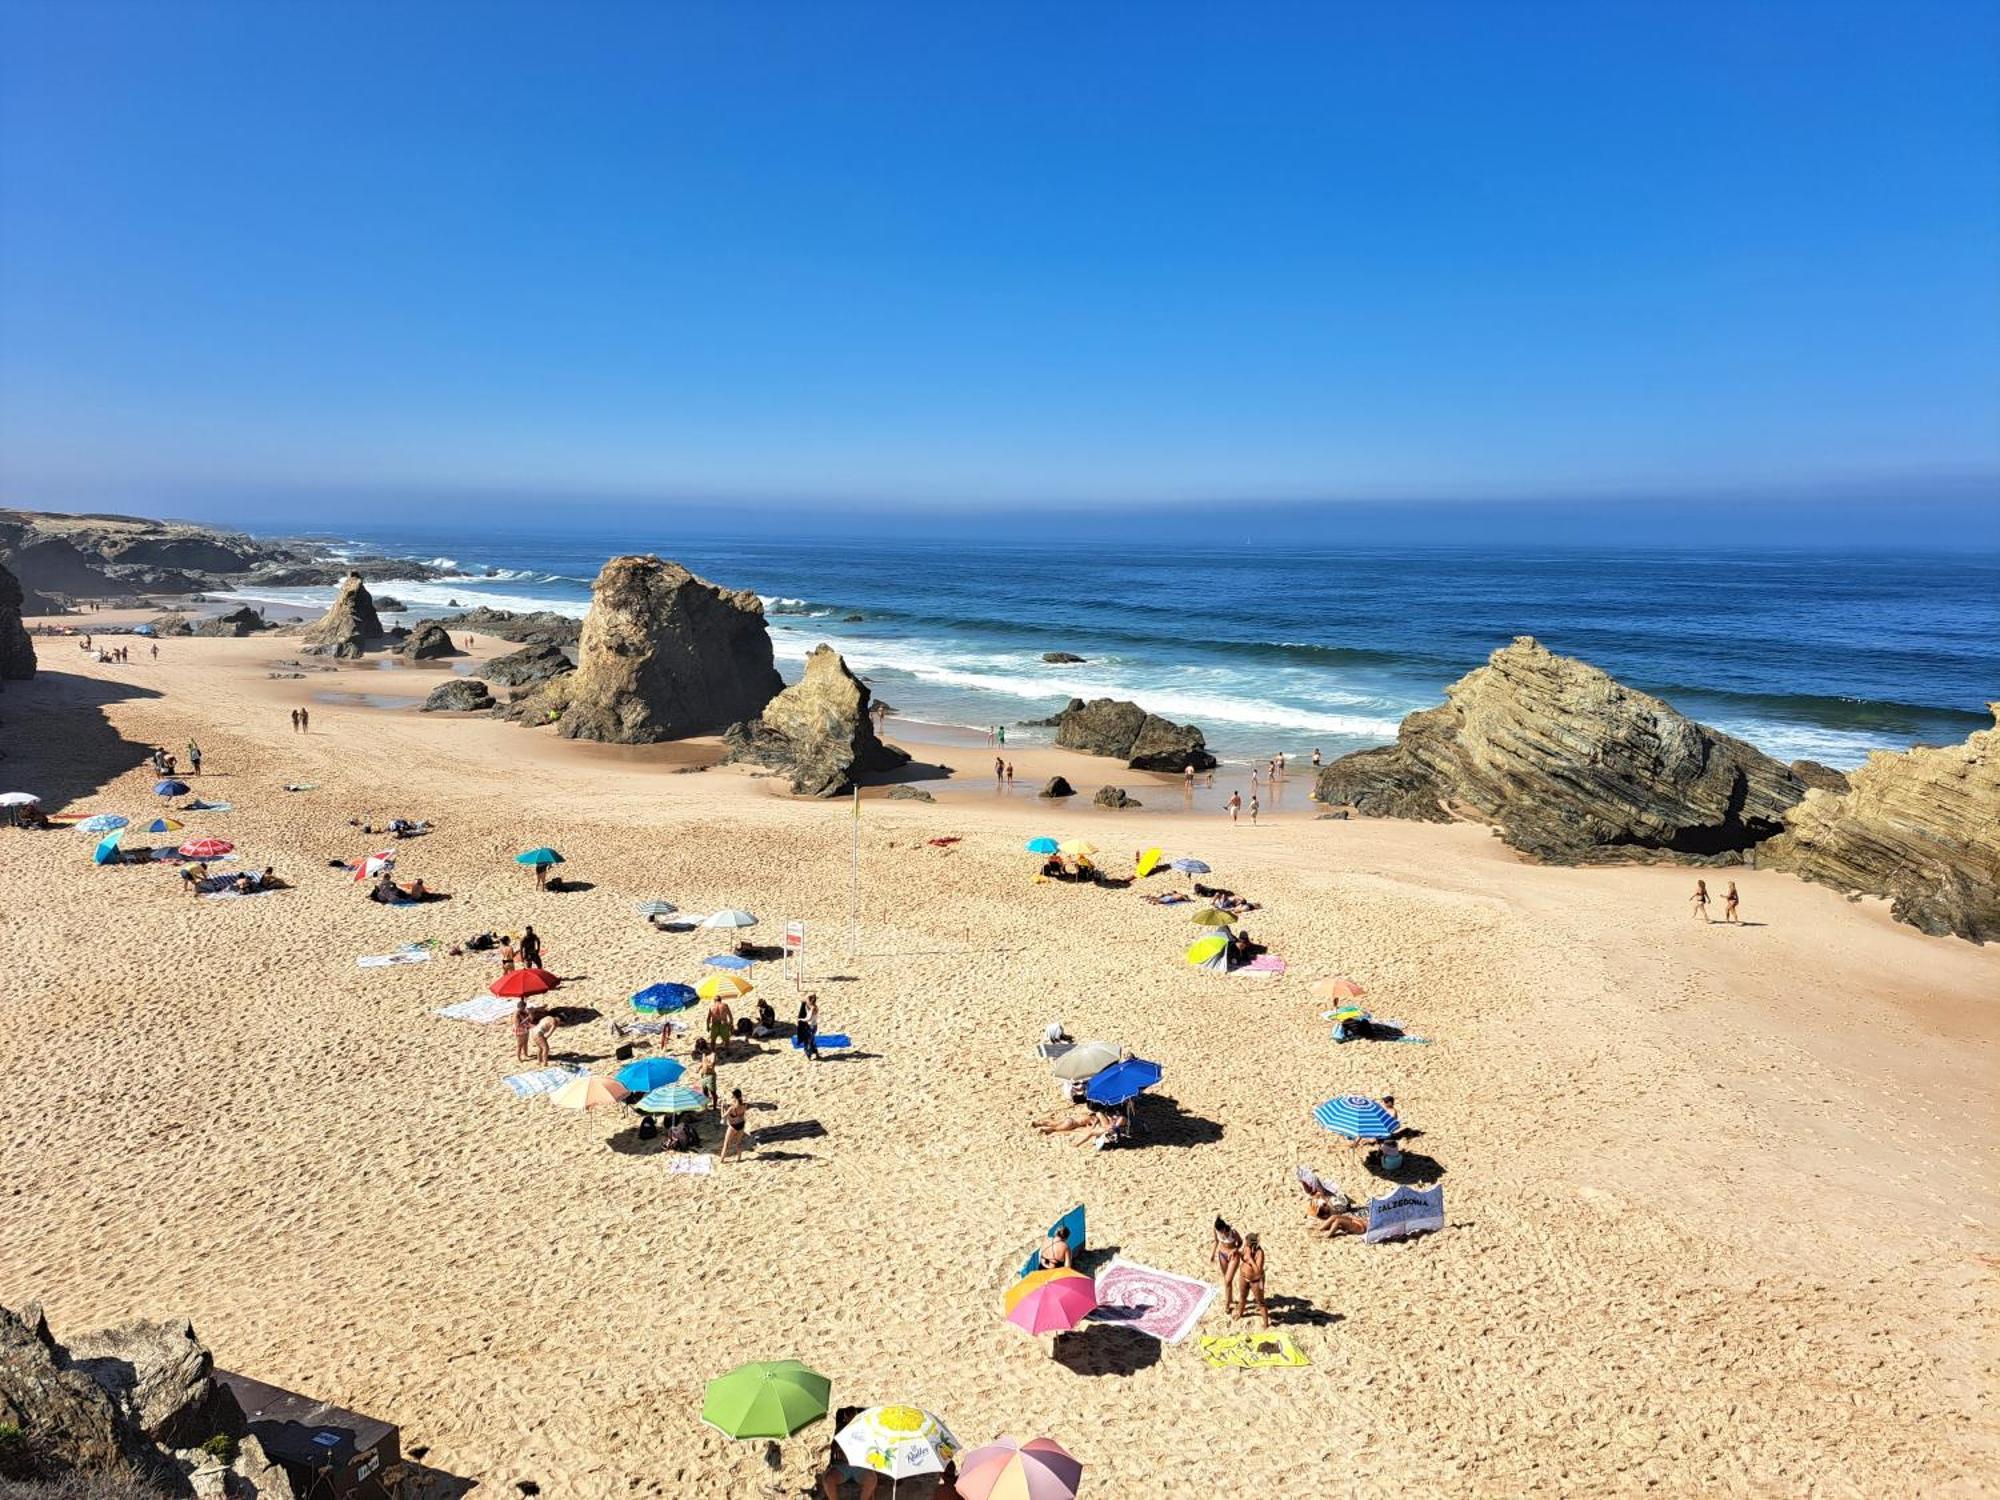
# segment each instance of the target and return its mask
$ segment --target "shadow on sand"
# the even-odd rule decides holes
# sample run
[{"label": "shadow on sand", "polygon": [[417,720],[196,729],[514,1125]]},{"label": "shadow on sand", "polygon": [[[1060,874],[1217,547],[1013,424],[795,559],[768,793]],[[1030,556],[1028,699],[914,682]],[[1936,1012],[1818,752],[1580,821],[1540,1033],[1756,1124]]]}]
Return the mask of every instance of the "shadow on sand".
[{"label": "shadow on sand", "polygon": [[65,644],[62,640],[36,641],[44,667],[33,680],[7,683],[0,697],[0,756],[5,762],[0,790],[24,790],[40,795],[45,812],[55,813],[92,794],[106,782],[145,763],[154,746],[124,738],[108,723],[103,710],[107,704],[162,696],[152,689],[80,676],[46,667],[50,655]]}]

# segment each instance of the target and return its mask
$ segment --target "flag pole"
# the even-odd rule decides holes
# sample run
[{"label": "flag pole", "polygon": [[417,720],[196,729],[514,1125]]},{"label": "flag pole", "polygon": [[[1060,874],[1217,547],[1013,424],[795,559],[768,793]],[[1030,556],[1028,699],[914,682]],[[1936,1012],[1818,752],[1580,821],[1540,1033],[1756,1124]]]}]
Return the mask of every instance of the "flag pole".
[{"label": "flag pole", "polygon": [[858,932],[858,911],[860,872],[859,859],[859,837],[861,804],[859,786],[852,790],[853,819],[851,880],[850,887],[850,928],[849,957],[858,956],[859,943]]}]

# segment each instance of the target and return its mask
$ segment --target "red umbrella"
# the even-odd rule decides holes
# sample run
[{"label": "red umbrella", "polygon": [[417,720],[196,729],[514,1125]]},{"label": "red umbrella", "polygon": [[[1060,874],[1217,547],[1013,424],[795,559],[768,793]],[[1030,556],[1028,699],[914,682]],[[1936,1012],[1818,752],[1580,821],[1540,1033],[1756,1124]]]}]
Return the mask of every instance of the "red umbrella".
[{"label": "red umbrella", "polygon": [[543,968],[522,968],[505,974],[489,986],[490,992],[499,996],[514,998],[530,997],[552,991],[560,984],[558,977]]},{"label": "red umbrella", "polygon": [[196,860],[209,860],[233,852],[234,845],[228,841],[215,838],[203,838],[188,842],[180,847],[179,852],[185,858]]}]

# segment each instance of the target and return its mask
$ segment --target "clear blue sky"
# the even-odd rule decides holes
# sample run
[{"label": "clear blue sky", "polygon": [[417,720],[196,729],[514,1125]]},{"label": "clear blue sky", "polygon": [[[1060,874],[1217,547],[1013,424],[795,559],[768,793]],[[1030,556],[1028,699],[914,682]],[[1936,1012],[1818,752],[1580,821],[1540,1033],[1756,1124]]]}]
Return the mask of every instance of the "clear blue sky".
[{"label": "clear blue sky", "polygon": [[927,505],[1574,496],[1610,508],[1709,490],[1991,506],[2000,455],[2000,7],[1981,3],[1714,3],[1207,4],[494,3],[0,1],[0,500],[23,504],[295,503],[412,492]]}]

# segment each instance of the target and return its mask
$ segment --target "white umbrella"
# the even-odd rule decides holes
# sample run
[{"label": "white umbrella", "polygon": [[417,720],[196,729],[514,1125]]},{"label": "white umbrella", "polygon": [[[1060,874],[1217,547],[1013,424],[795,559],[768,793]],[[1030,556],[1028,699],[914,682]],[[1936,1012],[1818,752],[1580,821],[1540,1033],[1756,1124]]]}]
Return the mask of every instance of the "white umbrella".
[{"label": "white umbrella", "polygon": [[1119,1061],[1125,1052],[1119,1043],[1098,1040],[1082,1043],[1055,1059],[1050,1069],[1056,1077],[1074,1081],[1088,1078]]},{"label": "white umbrella", "polygon": [[661,899],[655,899],[635,903],[634,910],[640,915],[648,918],[674,914],[678,908],[671,902]]},{"label": "white umbrella", "polygon": [[716,912],[705,919],[700,925],[705,928],[745,928],[756,925],[759,921],[752,913],[738,909],[725,909]]},{"label": "white umbrella", "polygon": [[18,791],[0,794],[0,806],[12,807],[38,804],[40,799],[37,795]]}]

